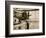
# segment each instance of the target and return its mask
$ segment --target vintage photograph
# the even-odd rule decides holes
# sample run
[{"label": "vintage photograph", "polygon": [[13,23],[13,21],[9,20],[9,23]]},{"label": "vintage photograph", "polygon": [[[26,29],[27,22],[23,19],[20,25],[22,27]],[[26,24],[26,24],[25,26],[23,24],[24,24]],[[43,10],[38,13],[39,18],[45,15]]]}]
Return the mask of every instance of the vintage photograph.
[{"label": "vintage photograph", "polygon": [[24,30],[29,29],[39,29],[39,9],[35,9],[23,8],[13,8],[13,29],[16,30],[21,30],[26,29]]},{"label": "vintage photograph", "polygon": [[44,30],[45,26],[45,23],[44,25],[45,19],[45,11],[44,13],[45,9],[45,6],[44,8],[45,4],[44,3],[30,2],[26,2],[12,1],[5,1],[5,10],[6,14],[5,12],[5,17],[6,21],[5,19],[6,23],[5,21],[6,25],[6,37],[12,37],[25,36],[32,36],[41,35],[45,35],[45,28]]}]

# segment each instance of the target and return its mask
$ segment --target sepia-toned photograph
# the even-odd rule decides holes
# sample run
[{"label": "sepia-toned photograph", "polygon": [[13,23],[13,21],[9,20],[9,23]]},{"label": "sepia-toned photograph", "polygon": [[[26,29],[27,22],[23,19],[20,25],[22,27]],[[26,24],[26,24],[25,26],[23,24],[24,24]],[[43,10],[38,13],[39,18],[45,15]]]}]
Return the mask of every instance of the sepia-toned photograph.
[{"label": "sepia-toned photograph", "polygon": [[[42,30],[42,6],[35,6],[31,5],[33,6],[29,5],[31,6],[23,5],[10,5],[10,32],[14,34],[18,34],[27,33],[35,33],[43,31]],[[21,31],[21,32],[20,33],[20,31]]]},{"label": "sepia-toned photograph", "polygon": [[25,36],[32,36],[36,35],[34,36],[39,35],[44,35],[45,34],[44,29],[45,31],[44,26],[45,26],[44,21],[45,21],[44,18],[45,18],[44,15],[44,3],[30,2],[21,2],[17,1],[19,2],[15,1],[6,1],[5,5],[6,4],[5,8],[6,8],[5,12],[6,10],[6,16],[5,14],[6,18],[6,37],[12,37]]},{"label": "sepia-toned photograph", "polygon": [[16,30],[29,29],[39,29],[39,9],[35,9],[23,8],[13,8],[13,27],[14,25],[13,29]]}]

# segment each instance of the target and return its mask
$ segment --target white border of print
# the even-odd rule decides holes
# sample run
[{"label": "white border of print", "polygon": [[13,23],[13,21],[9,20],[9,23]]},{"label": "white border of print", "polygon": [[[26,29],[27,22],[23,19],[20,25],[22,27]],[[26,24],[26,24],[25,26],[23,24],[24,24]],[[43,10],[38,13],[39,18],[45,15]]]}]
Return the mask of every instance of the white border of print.
[{"label": "white border of print", "polygon": [[[10,35],[13,34],[22,34],[33,33],[38,33],[42,32],[42,6],[32,6],[28,5],[30,6],[26,5],[10,5]],[[39,29],[31,29],[24,31],[26,30],[13,30],[13,8],[26,8],[35,9],[39,9]]]}]

